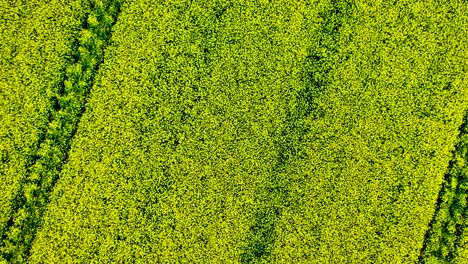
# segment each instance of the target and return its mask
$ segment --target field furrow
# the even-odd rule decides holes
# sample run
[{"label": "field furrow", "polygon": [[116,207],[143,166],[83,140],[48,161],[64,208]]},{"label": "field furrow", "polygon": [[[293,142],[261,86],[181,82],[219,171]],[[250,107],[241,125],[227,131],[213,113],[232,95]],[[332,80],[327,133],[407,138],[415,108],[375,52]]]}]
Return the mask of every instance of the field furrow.
[{"label": "field furrow", "polygon": [[319,118],[320,114],[316,106],[316,100],[324,90],[329,80],[329,74],[333,64],[333,57],[337,51],[336,41],[341,27],[346,21],[350,15],[350,2],[343,1],[331,2],[324,1],[314,9],[315,13],[311,13],[310,10],[303,9],[304,21],[304,35],[303,42],[307,48],[307,56],[302,60],[300,80],[302,81],[301,88],[293,97],[289,98],[290,104],[286,111],[283,128],[273,136],[274,146],[277,150],[277,159],[270,173],[256,195],[256,199],[254,216],[255,222],[250,227],[248,238],[249,242],[241,255],[241,263],[255,263],[259,262],[272,263],[271,252],[275,246],[277,223],[283,210],[288,207],[294,202],[295,197],[290,197],[289,183],[291,174],[297,173],[295,161],[305,158],[304,137],[310,128],[304,121],[311,118]]}]

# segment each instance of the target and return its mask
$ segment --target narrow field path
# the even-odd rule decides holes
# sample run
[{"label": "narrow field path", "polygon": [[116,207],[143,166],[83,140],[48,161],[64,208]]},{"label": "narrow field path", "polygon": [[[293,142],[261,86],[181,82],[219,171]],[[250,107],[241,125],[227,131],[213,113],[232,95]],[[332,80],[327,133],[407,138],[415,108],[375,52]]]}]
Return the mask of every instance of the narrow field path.
[{"label": "narrow field path", "polygon": [[[19,213],[25,216],[21,209],[24,204],[20,194],[29,178],[31,166],[35,164],[41,144],[45,141],[47,127],[53,118],[54,104],[52,97],[58,93],[64,78],[64,72],[71,58],[71,45],[79,33],[81,26],[89,10],[89,5],[81,1],[71,1],[66,5],[57,1],[0,1],[0,30],[1,34],[0,47],[0,197],[0,257],[2,261],[10,260],[16,253],[16,249],[9,245],[10,238],[23,231],[13,228],[16,224],[23,220],[13,216]],[[23,256],[18,256],[18,261],[22,260]]]}]

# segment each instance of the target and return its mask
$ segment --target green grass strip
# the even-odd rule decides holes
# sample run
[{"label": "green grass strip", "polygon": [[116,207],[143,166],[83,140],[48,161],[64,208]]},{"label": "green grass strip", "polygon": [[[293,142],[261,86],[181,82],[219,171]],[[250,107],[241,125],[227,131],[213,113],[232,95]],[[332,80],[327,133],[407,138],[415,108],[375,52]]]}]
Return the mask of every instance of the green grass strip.
[{"label": "green grass strip", "polygon": [[80,36],[73,46],[72,61],[66,69],[65,77],[60,91],[51,98],[53,108],[51,120],[47,127],[47,131],[40,145],[33,164],[28,170],[26,179],[22,184],[21,190],[14,199],[14,212],[9,221],[0,246],[0,252],[3,258],[12,263],[21,263],[26,259],[38,228],[41,223],[42,216],[49,199],[49,195],[57,180],[63,164],[66,162],[72,139],[76,131],[78,122],[85,109],[86,99],[92,86],[95,73],[103,59],[104,51],[110,36],[112,27],[119,12],[121,1],[110,1],[90,0],[91,11],[83,24]]},{"label": "green grass strip", "polygon": [[[468,218],[468,206],[467,202],[468,194],[468,113],[466,113],[463,122],[460,126],[457,143],[452,151],[452,157],[446,171],[435,206],[435,210],[426,232],[424,242],[421,248],[418,263],[466,263],[466,250],[467,246],[466,241],[466,230]],[[445,89],[450,89],[457,84],[466,91],[467,87],[468,69],[468,54],[467,50],[468,42],[468,29],[466,26],[468,23],[468,7],[464,1],[449,1],[444,3],[444,7],[446,14],[446,18],[451,21],[450,26],[451,30],[444,30],[444,34],[442,35],[447,42],[452,44],[451,48],[458,54],[457,59],[451,63],[458,73],[453,82],[445,85]],[[466,95],[463,93],[459,95],[460,100],[466,100]],[[437,72],[434,76],[441,75],[441,72]],[[453,43],[452,39],[457,39]],[[446,58],[451,58],[447,54]]]}]

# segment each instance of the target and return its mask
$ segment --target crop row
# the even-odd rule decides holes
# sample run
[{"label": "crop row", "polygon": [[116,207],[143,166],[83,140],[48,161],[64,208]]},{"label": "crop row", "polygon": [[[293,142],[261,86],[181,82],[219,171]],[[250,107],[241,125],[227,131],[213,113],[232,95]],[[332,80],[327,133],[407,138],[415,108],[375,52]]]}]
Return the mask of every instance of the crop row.
[{"label": "crop row", "polygon": [[[43,11],[39,13],[33,13],[30,27],[19,26],[20,30],[37,32],[39,25],[46,27],[40,36],[44,38],[44,42],[37,52],[38,61],[34,61],[35,57],[26,57],[29,63],[27,70],[37,71],[42,65],[36,64],[44,63],[56,72],[50,74],[57,75],[55,80],[36,71],[38,86],[30,83],[23,85],[30,89],[35,89],[33,95],[38,93],[43,95],[42,99],[47,100],[46,109],[38,112],[47,124],[41,126],[42,131],[35,131],[41,135],[36,137],[35,148],[31,153],[21,153],[21,158],[30,159],[25,163],[20,160],[10,160],[5,164],[17,167],[23,166],[20,175],[15,175],[16,171],[6,171],[4,175],[8,178],[17,178],[18,184],[6,187],[19,186],[15,188],[10,188],[13,192],[6,198],[5,207],[10,207],[5,216],[8,220],[2,232],[2,238],[0,246],[0,252],[3,258],[10,262],[24,262],[33,241],[47,203],[49,194],[53,187],[61,170],[62,164],[66,161],[71,139],[74,134],[84,106],[94,74],[103,56],[103,51],[119,6],[119,1],[94,1],[89,1],[64,4],[60,3],[39,3],[30,6]],[[44,55],[44,49],[54,48],[55,42],[63,46],[63,50],[54,50],[52,59]],[[17,71],[21,69],[13,58],[12,70]],[[46,14],[59,17],[55,20],[48,17],[40,17]],[[12,38],[16,37],[13,30],[8,30]],[[50,34],[55,31],[56,39],[50,38]],[[70,13],[74,13],[75,18],[70,21]],[[30,123],[41,124],[37,119]],[[37,24],[43,22],[42,19],[47,19],[45,24]],[[15,54],[16,58],[24,54]],[[29,39],[30,43],[36,41]],[[26,116],[30,118],[29,111]]]},{"label": "crop row", "polygon": [[[461,238],[460,238],[456,254],[455,253],[455,257],[452,262],[453,263],[467,263],[468,261],[468,232],[466,232],[468,224],[465,222],[463,227],[464,229],[462,232]],[[441,259],[436,259],[438,260],[434,261],[435,263],[440,262],[438,263],[443,263],[444,260],[441,261]]]}]

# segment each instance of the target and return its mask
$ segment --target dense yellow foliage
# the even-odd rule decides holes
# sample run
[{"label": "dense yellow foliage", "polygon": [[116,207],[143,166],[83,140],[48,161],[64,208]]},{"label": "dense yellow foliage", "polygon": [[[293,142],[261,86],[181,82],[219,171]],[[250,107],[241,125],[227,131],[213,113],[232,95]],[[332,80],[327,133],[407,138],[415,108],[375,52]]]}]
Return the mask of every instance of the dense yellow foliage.
[{"label": "dense yellow foliage", "polygon": [[287,1],[182,0],[124,1],[81,0],[65,4],[40,2],[7,5],[7,0],[0,3],[0,32],[7,32],[1,43],[0,100],[0,197],[1,257],[11,262],[54,263],[384,263],[440,263],[465,259],[467,214],[465,189],[466,129],[460,129],[468,107],[468,6],[462,1],[382,1],[345,0]]}]

